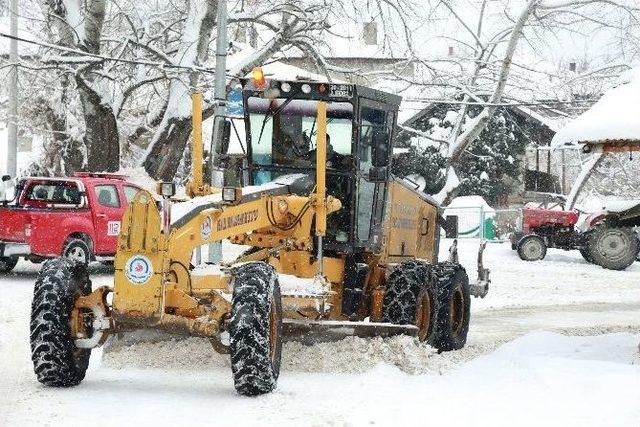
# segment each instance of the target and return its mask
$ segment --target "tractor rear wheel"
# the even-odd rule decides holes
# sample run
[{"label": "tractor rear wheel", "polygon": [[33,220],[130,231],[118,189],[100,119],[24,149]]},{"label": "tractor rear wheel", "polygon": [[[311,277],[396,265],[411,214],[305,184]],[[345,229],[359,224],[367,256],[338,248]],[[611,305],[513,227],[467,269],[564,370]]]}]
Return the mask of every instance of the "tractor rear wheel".
[{"label": "tractor rear wheel", "polygon": [[638,240],[635,233],[631,228],[623,227],[608,227],[605,225],[600,225],[593,230],[589,235],[588,244],[589,251],[594,263],[607,269],[616,270],[624,270],[635,262],[638,252]]},{"label": "tractor rear wheel", "polygon": [[281,362],[282,334],[282,311],[280,290],[276,270],[265,262],[252,262],[236,267],[233,271],[233,286],[232,311],[228,326],[230,337],[230,344],[229,348],[235,387],[239,395],[254,396],[270,392],[276,388]]},{"label": "tractor rear wheel", "polygon": [[7,273],[13,270],[17,264],[18,262],[18,258],[16,257],[0,257],[0,273]]},{"label": "tractor rear wheel", "polygon": [[436,331],[433,345],[440,351],[448,351],[462,349],[466,343],[470,320],[470,295],[469,280],[465,270],[461,265],[449,262],[444,262],[436,265],[434,269],[434,274],[437,280],[436,290],[438,311],[437,312]]},{"label": "tractor rear wheel", "polygon": [[389,277],[383,303],[383,311],[381,321],[401,325],[416,325],[418,329],[418,340],[432,344],[435,334],[436,313],[437,315],[435,294],[432,284],[431,266],[425,263],[412,260],[403,263],[394,268]]},{"label": "tractor rear wheel", "polygon": [[32,305],[30,329],[30,340],[33,365],[38,381],[47,386],[60,387],[68,387],[78,385],[84,378],[89,362],[90,350],[77,348],[71,331],[71,316],[75,301],[79,296],[91,294],[91,284],[85,265],[65,258],[59,258],[46,261],[42,268],[35,285]]},{"label": "tractor rear wheel", "polygon": [[536,261],[544,259],[546,255],[547,249],[545,242],[542,238],[536,235],[529,235],[522,238],[518,244],[517,249],[519,257],[523,260],[528,261]]},{"label": "tractor rear wheel", "polygon": [[590,251],[588,247],[582,247],[584,248],[580,248],[579,251],[583,258],[589,263],[593,263],[593,259],[591,255]]}]

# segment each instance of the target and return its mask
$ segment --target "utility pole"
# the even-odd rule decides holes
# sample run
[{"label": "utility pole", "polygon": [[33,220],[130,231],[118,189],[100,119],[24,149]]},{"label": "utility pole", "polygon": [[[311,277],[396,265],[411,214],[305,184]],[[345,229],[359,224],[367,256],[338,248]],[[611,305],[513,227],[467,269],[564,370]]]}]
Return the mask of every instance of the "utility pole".
[{"label": "utility pole", "polygon": [[218,0],[217,19],[216,61],[215,75],[214,98],[215,105],[213,133],[210,154],[211,186],[220,188],[224,185],[223,178],[223,172],[219,166],[219,159],[221,152],[226,110],[226,61],[228,44],[227,33],[227,0]]},{"label": "utility pole", "polygon": [[10,33],[12,37],[10,41],[10,53],[9,58],[12,65],[10,69],[9,82],[9,110],[7,118],[8,122],[7,155],[7,174],[14,178],[17,176],[17,142],[18,130],[17,126],[18,122],[18,61],[19,61],[17,40],[18,32],[18,19],[19,13],[18,0],[11,0],[10,5]]},{"label": "utility pole", "polygon": [[[218,0],[217,21],[216,60],[215,76],[214,97],[215,106],[214,113],[214,121],[212,141],[210,152],[211,187],[215,187],[222,188],[224,184],[223,172],[219,166],[219,159],[221,152],[226,110],[226,61],[228,44],[227,35],[227,0]],[[210,243],[208,250],[208,261],[211,263],[220,263],[222,260],[222,254],[221,241]]]}]

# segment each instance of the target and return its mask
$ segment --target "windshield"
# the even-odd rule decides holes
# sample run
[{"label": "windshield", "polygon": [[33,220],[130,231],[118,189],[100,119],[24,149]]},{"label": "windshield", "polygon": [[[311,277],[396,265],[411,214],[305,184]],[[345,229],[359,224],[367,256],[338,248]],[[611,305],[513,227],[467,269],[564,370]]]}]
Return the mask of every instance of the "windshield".
[{"label": "windshield", "polygon": [[[318,129],[317,118],[317,109],[318,101],[309,100],[269,99],[250,97],[248,101],[252,156],[252,164],[263,166],[281,166],[297,168],[314,168]],[[327,168],[340,170],[351,165],[352,145],[352,129],[353,107],[350,103],[329,103],[327,105]]]}]

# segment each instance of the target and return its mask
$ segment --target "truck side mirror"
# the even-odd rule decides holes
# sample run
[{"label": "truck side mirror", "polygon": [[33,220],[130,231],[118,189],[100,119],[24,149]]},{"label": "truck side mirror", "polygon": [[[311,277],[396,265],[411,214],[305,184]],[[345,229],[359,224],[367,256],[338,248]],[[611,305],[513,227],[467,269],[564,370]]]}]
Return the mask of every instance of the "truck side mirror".
[{"label": "truck side mirror", "polygon": [[389,150],[388,131],[381,129],[375,129],[372,138],[373,150],[373,154],[372,165],[375,167],[384,167],[388,165],[389,159]]},{"label": "truck side mirror", "polygon": [[9,175],[4,175],[1,177],[0,184],[0,202],[5,202],[9,201],[9,197],[8,199],[7,194],[8,193],[10,189],[15,187],[15,183],[11,180],[11,176]]}]

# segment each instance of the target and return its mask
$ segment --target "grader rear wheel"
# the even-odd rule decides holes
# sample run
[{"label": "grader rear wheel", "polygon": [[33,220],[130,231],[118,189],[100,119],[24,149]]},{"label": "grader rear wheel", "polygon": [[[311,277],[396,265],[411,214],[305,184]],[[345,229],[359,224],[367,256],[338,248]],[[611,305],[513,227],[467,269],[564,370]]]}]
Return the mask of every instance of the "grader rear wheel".
[{"label": "grader rear wheel", "polygon": [[432,343],[435,330],[436,311],[434,290],[432,286],[431,265],[417,261],[407,261],[397,266],[390,274],[383,302],[383,313],[381,321],[401,325],[416,325],[418,329],[418,337],[420,341]]},{"label": "grader rear wheel", "polygon": [[254,396],[270,392],[275,389],[280,369],[282,341],[282,312],[280,290],[276,273],[273,267],[263,262],[255,262],[242,265],[233,270],[233,284],[232,311],[229,323],[230,344],[229,348],[235,387],[238,393],[247,396]]},{"label": "grader rear wheel", "polygon": [[439,351],[448,351],[462,349],[466,343],[470,320],[470,298],[469,279],[463,267],[456,263],[445,262],[437,265],[433,271],[438,281],[436,288],[438,307],[435,339],[433,344]]}]

